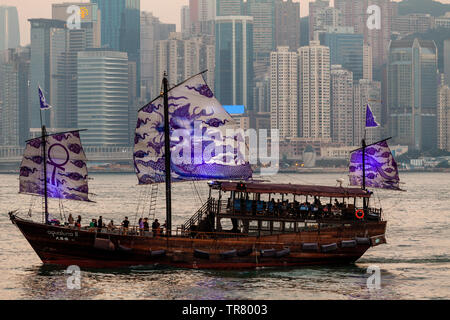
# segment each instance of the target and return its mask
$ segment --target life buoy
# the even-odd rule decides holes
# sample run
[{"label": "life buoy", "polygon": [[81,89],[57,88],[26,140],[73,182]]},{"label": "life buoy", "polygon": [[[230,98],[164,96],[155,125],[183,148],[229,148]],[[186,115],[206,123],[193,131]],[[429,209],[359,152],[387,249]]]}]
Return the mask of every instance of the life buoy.
[{"label": "life buoy", "polygon": [[356,211],[355,214],[356,218],[359,219],[363,219],[364,217],[364,211],[360,209]]}]

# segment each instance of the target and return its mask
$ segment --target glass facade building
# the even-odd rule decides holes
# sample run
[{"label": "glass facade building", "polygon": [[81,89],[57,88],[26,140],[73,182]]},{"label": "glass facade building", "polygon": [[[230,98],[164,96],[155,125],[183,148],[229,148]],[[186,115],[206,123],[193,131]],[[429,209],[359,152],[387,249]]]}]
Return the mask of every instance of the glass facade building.
[{"label": "glass facade building", "polygon": [[253,84],[254,80],[253,69],[253,18],[246,16],[222,16],[216,18],[216,48],[215,53],[216,57],[215,82],[215,91],[217,99],[224,105],[244,105],[249,110],[253,110]]},{"label": "glass facade building", "polygon": [[16,48],[20,46],[20,36],[18,15],[17,8],[8,6],[0,6],[0,51],[12,48]]},{"label": "glass facade building", "polygon": [[103,47],[115,51],[126,52],[130,61],[136,62],[137,68],[137,95],[140,95],[140,9],[140,0],[91,0],[92,3],[96,3],[101,13],[101,42]]},{"label": "glass facade building", "polygon": [[320,38],[321,44],[330,48],[330,59],[331,65],[340,65],[344,68],[352,72],[354,81],[358,81],[363,78],[364,54],[364,37],[362,34],[342,33],[321,33]]},{"label": "glass facade building", "polygon": [[388,70],[388,102],[389,124],[391,134],[398,143],[408,145],[413,148],[420,150],[433,149],[436,145],[436,138],[437,78],[437,49],[434,41],[414,39],[415,40],[402,40],[392,41],[390,47]]}]

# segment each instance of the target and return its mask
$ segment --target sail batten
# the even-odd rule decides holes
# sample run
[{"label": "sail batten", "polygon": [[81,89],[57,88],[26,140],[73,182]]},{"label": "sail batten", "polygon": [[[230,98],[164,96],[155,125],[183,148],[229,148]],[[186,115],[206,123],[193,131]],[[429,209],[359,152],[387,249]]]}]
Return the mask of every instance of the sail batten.
[{"label": "sail batten", "polygon": [[[82,146],[80,138],[79,131],[72,131],[70,132],[51,134],[30,140],[27,143],[20,168],[20,175],[19,179],[20,183],[19,192],[25,194],[31,194],[45,196],[45,186],[47,186],[47,198],[64,199],[82,201],[89,201],[88,173],[86,163],[87,159]],[[45,139],[46,163],[44,163],[43,150],[43,139]],[[48,174],[44,178],[44,170]]]},{"label": "sail batten", "polygon": [[[188,181],[218,179],[247,180],[252,176],[251,166],[245,158],[248,153],[243,134],[236,131],[237,127],[235,122],[218,101],[204,80],[203,76],[199,74],[172,88],[168,93],[169,118],[171,137],[171,175],[172,181]],[[165,183],[164,120],[164,104],[163,97],[159,97],[140,109],[136,126],[135,139],[134,161],[136,173],[140,184]]]},{"label": "sail batten", "polygon": [[[399,185],[400,183],[398,168],[397,164],[388,145],[387,140],[384,140],[366,147],[364,155],[365,169],[365,185],[368,187],[395,190],[401,190]],[[355,186],[363,186],[363,149],[359,149],[351,152],[349,171],[350,185]]]}]

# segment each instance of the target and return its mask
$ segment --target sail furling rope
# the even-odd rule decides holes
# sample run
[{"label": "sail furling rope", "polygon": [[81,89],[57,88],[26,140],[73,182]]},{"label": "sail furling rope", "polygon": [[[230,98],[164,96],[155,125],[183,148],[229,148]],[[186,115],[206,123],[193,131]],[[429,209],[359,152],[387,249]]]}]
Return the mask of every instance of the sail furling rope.
[{"label": "sail furling rope", "polygon": [[[45,145],[46,154],[43,158],[43,138],[39,137],[28,141],[24,153],[20,168],[20,185],[19,192],[21,193],[45,196],[45,185],[47,185],[47,194],[48,198],[75,200],[80,201],[89,201],[88,194],[88,174],[86,162],[87,160],[80,139],[79,131],[74,131],[63,133],[45,135]],[[43,171],[47,172],[46,183],[45,183]],[[44,157],[46,161],[44,164]]]},{"label": "sail furling rope", "polygon": [[[171,136],[171,173],[172,181],[188,181],[218,179],[237,180],[248,180],[253,176],[250,164],[245,158],[248,154],[248,150],[243,132],[239,130],[235,122],[218,101],[204,80],[200,73],[168,91],[170,132]],[[140,184],[165,183],[164,118],[164,103],[162,95],[139,110],[135,136],[134,165]]]}]

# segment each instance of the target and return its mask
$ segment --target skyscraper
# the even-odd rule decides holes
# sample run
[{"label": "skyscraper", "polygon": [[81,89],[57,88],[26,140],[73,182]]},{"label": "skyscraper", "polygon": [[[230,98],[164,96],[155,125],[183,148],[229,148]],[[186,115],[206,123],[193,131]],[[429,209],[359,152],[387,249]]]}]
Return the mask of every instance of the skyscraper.
[{"label": "skyscraper", "polygon": [[331,135],[330,129],[331,125],[330,112],[330,52],[329,48],[321,45],[319,41],[311,41],[309,46],[299,47],[299,83],[300,91],[299,98],[301,103],[300,108],[300,115],[302,130],[302,137],[306,138],[323,139],[330,139]]},{"label": "skyscraper", "polygon": [[205,78],[213,91],[214,87],[214,70],[215,62],[214,45],[208,43],[207,38],[197,37],[183,40],[182,33],[170,33],[169,39],[158,41],[155,47],[155,57],[154,61],[155,69],[155,90],[161,87],[161,82],[163,78],[164,72],[167,72],[168,78],[171,85],[175,85],[205,70],[209,70],[205,74]]},{"label": "skyscraper", "polygon": [[[50,105],[53,103],[52,98],[52,91],[56,86],[57,79],[51,77],[56,67],[56,57],[59,53],[64,51],[65,46],[62,42],[61,38],[65,33],[65,27],[66,21],[47,19],[30,19],[31,27],[31,59],[30,82],[30,114],[31,128],[41,128],[40,117],[40,105],[38,93],[38,86],[41,87]],[[46,125],[51,126],[50,117],[54,110],[43,113],[43,119]]]},{"label": "skyscraper", "polygon": [[445,83],[450,86],[450,39],[444,41],[444,48],[443,52],[444,58],[444,67]]},{"label": "skyscraper", "polygon": [[354,128],[353,123],[353,75],[351,71],[345,69],[340,65],[331,65],[331,84],[330,88],[331,96],[331,122],[332,126],[331,130],[331,134],[333,142],[343,144],[347,146],[353,145]]},{"label": "skyscraper", "polygon": [[253,18],[253,37],[254,63],[255,73],[261,68],[260,73],[264,74],[268,70],[270,54],[275,48],[275,41],[274,37],[275,27],[275,21],[274,17],[275,11],[275,0],[247,0],[247,15],[252,16]]},{"label": "skyscraper", "polygon": [[114,146],[125,147],[129,145],[129,133],[128,122],[129,112],[128,108],[129,100],[129,65],[126,53],[101,49],[91,49],[78,53],[78,127],[89,130],[82,133],[83,142],[87,146],[93,146],[110,147]]},{"label": "skyscraper", "polygon": [[[365,135],[367,144],[375,143],[384,137],[381,136],[383,131],[382,124],[382,112],[381,89],[381,82],[368,80],[369,79],[362,79],[355,83],[354,84],[354,97],[353,120],[354,136],[353,145],[360,145]],[[376,120],[380,125],[380,127],[372,128],[365,128],[366,120],[366,106],[369,104]],[[363,134],[366,129],[366,135]]]},{"label": "skyscraper", "polygon": [[216,0],[216,16],[241,16],[244,12],[244,7],[243,0]]},{"label": "skyscraper", "polygon": [[416,38],[412,40],[400,40],[392,41],[389,48],[388,81],[388,107],[390,132],[398,144],[406,144],[413,148],[420,150],[430,149],[436,147],[436,122],[437,90],[437,49],[433,40],[421,40]]},{"label": "skyscraper", "polygon": [[180,13],[181,19],[181,31],[184,35],[188,36],[191,32],[190,10],[190,7],[188,6],[182,6],[181,11],[181,15]]},{"label": "skyscraper", "polygon": [[364,38],[362,34],[349,33],[346,28],[335,28],[333,29],[329,28],[326,33],[321,34],[321,44],[330,48],[330,60],[332,65],[340,65],[344,68],[352,72],[355,81],[362,79],[364,74]]},{"label": "skyscraper", "polygon": [[207,34],[210,35],[214,35],[214,21],[216,13],[217,0],[189,0],[189,6],[191,30],[194,35],[203,35]]},{"label": "skyscraper", "polygon": [[215,30],[216,34],[216,48],[215,53],[216,57],[215,80],[215,92],[218,99],[223,105],[245,105],[247,109],[252,110],[253,96],[253,18],[246,16],[217,16]]},{"label": "skyscraper", "polygon": [[20,46],[20,35],[18,15],[17,8],[9,6],[0,6],[0,51],[5,50],[11,48],[16,48]]},{"label": "skyscraper", "polygon": [[276,52],[272,52],[270,56],[270,97],[271,129],[279,129],[279,134],[281,138],[292,137],[298,137],[299,130],[298,126],[299,122],[298,113],[299,109],[298,104],[298,58],[296,52],[290,52],[288,47],[278,47]]},{"label": "skyscraper", "polygon": [[441,150],[445,150],[450,152],[450,89],[449,85],[443,85],[439,87],[438,93],[437,124],[438,122],[437,137],[437,148]]},{"label": "skyscraper", "polygon": [[[387,62],[389,41],[391,37],[391,30],[393,11],[393,5],[391,0],[334,0],[335,8],[339,9],[343,15],[343,26],[354,27],[355,33],[360,33],[364,34],[365,43],[372,47],[374,67],[379,71],[381,66]],[[367,9],[379,8],[379,16],[377,10],[369,10]],[[380,78],[379,73],[376,77]],[[377,22],[374,24],[371,22]]]},{"label": "skyscraper", "polygon": [[281,46],[289,46],[291,51],[297,51],[300,46],[300,3],[296,2],[292,2],[292,0],[283,1],[281,0],[277,0],[275,3],[275,26],[274,39],[276,47]]},{"label": "skyscraper", "polygon": [[100,47],[100,13],[95,3],[73,3],[52,4],[52,18],[56,20],[67,21],[69,14],[67,14],[67,8],[72,5],[76,5],[86,9],[81,18],[81,24],[80,29],[69,29],[67,28],[59,29],[51,35],[52,40],[51,77],[56,81],[52,81],[51,92],[51,100],[53,108],[52,126],[61,130],[69,130],[78,127],[77,116],[77,52],[91,48]]},{"label": "skyscraper", "polygon": [[143,95],[146,100],[152,100],[155,96],[159,94],[159,88],[155,90],[155,67],[154,63],[156,42],[162,40],[168,39],[170,33],[176,31],[176,25],[172,24],[167,24],[161,23],[159,19],[149,12],[141,12],[141,32],[140,36],[141,46],[141,86],[143,90]]},{"label": "skyscraper", "polygon": [[29,136],[29,121],[28,106],[30,51],[30,47],[11,49],[0,52],[0,145],[5,146],[16,146],[23,145]]},{"label": "skyscraper", "polygon": [[342,13],[339,9],[329,6],[330,2],[329,0],[317,0],[309,4],[309,24],[310,40],[318,40],[319,34],[325,31],[329,26],[334,28],[342,25]]},{"label": "skyscraper", "polygon": [[140,0],[91,0],[92,3],[96,3],[101,13],[102,46],[115,51],[127,52],[129,60],[137,63],[137,84],[138,96],[140,93]]}]

